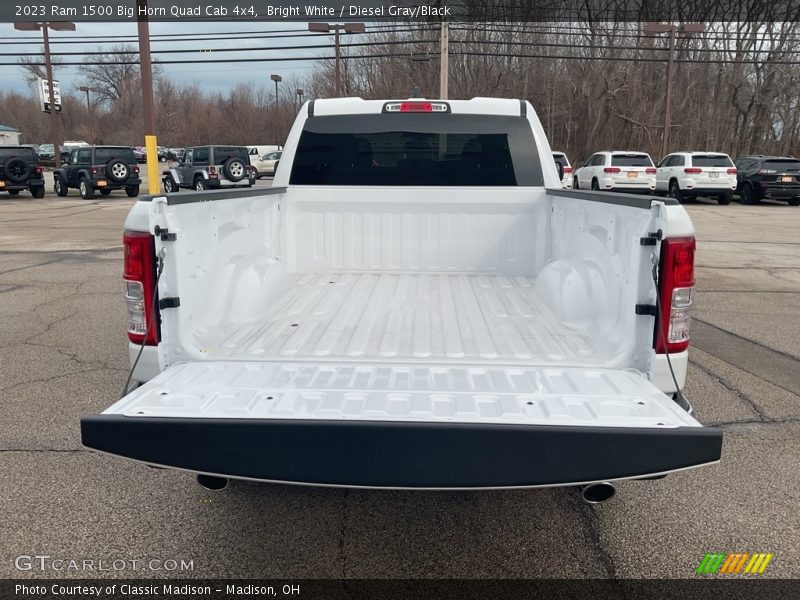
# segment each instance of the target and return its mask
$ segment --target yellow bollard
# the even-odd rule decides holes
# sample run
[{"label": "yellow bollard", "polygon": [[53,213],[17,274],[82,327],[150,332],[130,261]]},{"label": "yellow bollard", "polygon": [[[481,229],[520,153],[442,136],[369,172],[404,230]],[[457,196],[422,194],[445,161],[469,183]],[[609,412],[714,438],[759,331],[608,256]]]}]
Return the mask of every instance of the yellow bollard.
[{"label": "yellow bollard", "polygon": [[148,193],[154,195],[161,193],[161,187],[157,149],[157,140],[155,135],[145,135],[147,159]]}]

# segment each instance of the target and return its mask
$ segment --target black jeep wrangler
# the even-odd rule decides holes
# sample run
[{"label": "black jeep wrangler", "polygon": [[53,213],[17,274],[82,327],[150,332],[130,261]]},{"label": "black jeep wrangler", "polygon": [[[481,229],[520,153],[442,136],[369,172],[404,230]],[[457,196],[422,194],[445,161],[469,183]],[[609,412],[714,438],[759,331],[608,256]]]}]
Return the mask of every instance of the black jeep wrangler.
[{"label": "black jeep wrangler", "polygon": [[68,162],[54,172],[54,188],[57,196],[67,196],[69,188],[78,188],[83,199],[91,199],[97,189],[105,197],[114,190],[124,189],[128,197],[138,197],[141,182],[138,166],[132,148],[116,146],[90,146],[77,148],[71,151]]},{"label": "black jeep wrangler", "polygon": [[0,146],[0,191],[4,191],[13,196],[18,195],[21,190],[29,190],[34,198],[43,198],[45,193],[45,184],[42,170],[38,157],[32,148],[27,146]]}]

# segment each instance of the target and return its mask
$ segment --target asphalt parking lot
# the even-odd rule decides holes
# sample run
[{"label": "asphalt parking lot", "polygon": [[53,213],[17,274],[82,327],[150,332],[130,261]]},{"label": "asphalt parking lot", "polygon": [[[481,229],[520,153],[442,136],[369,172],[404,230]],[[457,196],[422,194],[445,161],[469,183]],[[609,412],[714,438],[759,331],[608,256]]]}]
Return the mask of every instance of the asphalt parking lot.
[{"label": "asphalt parking lot", "polygon": [[43,200],[0,198],[0,515],[0,577],[95,577],[91,572],[17,571],[14,557],[39,554],[59,558],[192,560],[193,569],[181,572],[122,570],[101,575],[136,577],[494,577],[691,577],[706,551],[773,552],[775,557],[763,577],[800,577],[800,241],[797,234],[800,209],[777,204],[719,206],[705,201],[687,204],[698,231],[696,317],[687,392],[700,421],[725,428],[723,459],[719,466],[674,474],[661,481],[621,483],[614,501],[593,507],[582,504],[574,490],[556,489],[496,492],[417,493],[319,489],[235,482],[223,492],[206,492],[187,474],[156,470],[81,449],[78,418],[104,409],[118,396],[128,370],[121,278],[121,224],[132,202],[122,192],[84,202],[73,190],[65,200],[49,193]]}]

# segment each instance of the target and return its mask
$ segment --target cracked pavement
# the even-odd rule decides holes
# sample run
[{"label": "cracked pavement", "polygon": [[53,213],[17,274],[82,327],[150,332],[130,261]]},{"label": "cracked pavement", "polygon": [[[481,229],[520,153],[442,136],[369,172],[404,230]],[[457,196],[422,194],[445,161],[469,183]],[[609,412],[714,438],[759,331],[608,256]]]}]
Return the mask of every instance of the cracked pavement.
[{"label": "cracked pavement", "polygon": [[125,571],[116,576],[257,577],[533,578],[540,577],[691,577],[705,551],[767,551],[776,554],[765,577],[800,577],[800,343],[800,245],[795,232],[800,209],[774,204],[748,207],[700,202],[687,205],[698,229],[697,337],[691,352],[687,393],[701,422],[722,426],[726,434],[721,465],[674,474],[660,481],[620,483],[616,499],[598,507],[581,504],[574,489],[481,492],[425,493],[322,489],[235,482],[223,492],[206,492],[187,474],[154,469],[82,450],[79,439],[79,417],[103,410],[117,398],[128,371],[121,279],[121,227],[131,201],[126,198],[59,199],[49,196],[42,200],[0,198],[0,515],[0,577],[76,577],[84,574],[14,570],[13,558],[20,554],[46,554],[61,558],[193,559],[192,572]]}]

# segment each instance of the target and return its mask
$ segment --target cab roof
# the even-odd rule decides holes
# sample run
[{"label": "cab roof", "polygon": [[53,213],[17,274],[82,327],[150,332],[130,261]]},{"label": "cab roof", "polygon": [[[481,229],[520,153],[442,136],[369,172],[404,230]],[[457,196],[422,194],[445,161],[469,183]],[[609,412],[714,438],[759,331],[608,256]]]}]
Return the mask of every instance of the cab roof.
[{"label": "cab roof", "polygon": [[528,102],[517,99],[507,99],[478,97],[467,100],[443,100],[431,98],[406,98],[379,100],[365,100],[360,97],[348,98],[317,99],[306,102],[304,106],[308,116],[322,116],[364,114],[381,114],[386,103],[405,102],[422,102],[445,103],[449,106],[451,114],[476,114],[518,116],[522,116],[533,109]]}]

